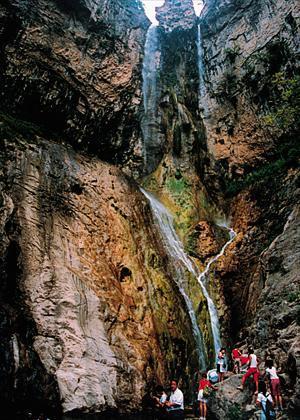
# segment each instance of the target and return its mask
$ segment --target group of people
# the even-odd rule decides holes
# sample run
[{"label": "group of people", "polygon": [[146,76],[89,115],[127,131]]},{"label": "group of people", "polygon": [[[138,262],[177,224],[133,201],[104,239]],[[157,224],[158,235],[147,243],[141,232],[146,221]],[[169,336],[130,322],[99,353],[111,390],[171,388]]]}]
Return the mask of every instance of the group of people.
[{"label": "group of people", "polygon": [[[238,348],[233,349],[231,353],[232,365],[232,369],[233,373],[243,373],[241,385],[237,388],[243,391],[247,379],[252,377],[255,385],[255,400],[261,411],[260,420],[267,420],[276,418],[276,410],[283,410],[279,376],[273,361],[269,354],[265,357],[263,370],[258,369],[259,361],[252,347],[249,347],[247,354],[242,354]],[[200,420],[206,420],[208,399],[211,390],[218,390],[218,384],[223,382],[225,373],[228,371],[228,365],[225,348],[221,348],[217,356],[217,364],[216,369],[202,373],[198,385],[198,393],[197,400],[199,404]],[[184,419],[184,408],[183,393],[178,387],[177,381],[171,380],[171,393],[169,398],[162,387],[158,386],[156,390],[155,402],[158,412],[158,418],[163,419],[167,418]]]},{"label": "group of people", "polygon": [[[261,408],[260,420],[266,420],[276,418],[276,410],[282,411],[283,409],[281,392],[280,387],[280,380],[274,363],[269,353],[266,353],[264,364],[264,370],[260,371],[258,366],[259,361],[254,351],[253,347],[249,347],[247,354],[242,354],[239,348],[234,348],[231,353],[232,363],[232,369],[234,373],[239,373],[244,372],[241,385],[237,388],[243,391],[247,379],[252,377],[255,385],[256,404]],[[228,367],[225,348],[221,348],[217,356],[217,375],[219,384],[224,380],[224,376],[228,369]],[[203,395],[198,395],[200,415],[201,420],[206,418],[207,406],[207,399],[203,398]],[[203,387],[217,388],[212,385],[212,381],[208,380],[204,383],[206,374],[204,374],[202,379],[199,384],[199,392]]]}]

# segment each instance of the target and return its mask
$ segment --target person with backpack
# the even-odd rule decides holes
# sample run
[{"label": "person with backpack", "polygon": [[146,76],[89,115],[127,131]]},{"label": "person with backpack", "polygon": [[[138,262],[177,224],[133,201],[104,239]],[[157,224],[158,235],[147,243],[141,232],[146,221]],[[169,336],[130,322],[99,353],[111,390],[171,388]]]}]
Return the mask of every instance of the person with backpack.
[{"label": "person with backpack", "polygon": [[207,399],[209,395],[209,388],[216,390],[218,389],[216,386],[212,385],[210,381],[207,378],[207,374],[208,373],[204,372],[200,381],[199,380],[198,397],[200,416],[200,420],[204,420],[206,419],[207,409]]},{"label": "person with backpack", "polygon": [[258,385],[257,405],[261,408],[260,420],[272,420],[276,419],[276,414],[273,407],[273,400],[271,395],[267,391],[266,383],[264,381],[260,381]]},{"label": "person with backpack", "polygon": [[276,408],[280,410],[281,412],[283,409],[282,404],[282,400],[280,388],[280,381],[275,367],[274,366],[273,360],[269,359],[265,361],[266,370],[266,374],[270,382],[270,387],[272,396],[275,403]]}]

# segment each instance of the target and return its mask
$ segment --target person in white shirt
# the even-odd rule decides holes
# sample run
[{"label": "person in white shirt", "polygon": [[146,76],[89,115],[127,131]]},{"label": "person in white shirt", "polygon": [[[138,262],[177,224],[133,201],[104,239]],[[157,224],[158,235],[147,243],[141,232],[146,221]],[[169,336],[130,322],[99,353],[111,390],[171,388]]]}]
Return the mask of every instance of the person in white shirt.
[{"label": "person in white shirt", "polygon": [[268,359],[265,363],[266,369],[266,373],[270,381],[270,387],[272,396],[276,404],[276,406],[279,410],[283,410],[282,404],[282,400],[280,386],[280,382],[276,369],[273,364],[272,360]]},{"label": "person in white shirt", "polygon": [[269,414],[267,418],[267,415],[268,411],[267,406],[267,399],[271,406],[273,406],[273,400],[271,394],[268,393],[267,390],[265,382],[260,381],[259,386],[259,391],[257,397],[257,402],[256,400],[257,405],[261,408],[260,420],[265,420],[270,419]]},{"label": "person in white shirt", "polygon": [[171,384],[171,394],[169,399],[170,400],[165,402],[165,406],[168,413],[168,418],[177,419],[184,419],[184,399],[182,391],[178,388],[178,385],[176,380],[172,380],[170,386]]},{"label": "person in white shirt", "polygon": [[245,382],[247,378],[253,375],[253,378],[255,383],[256,389],[255,393],[257,396],[258,390],[258,384],[259,374],[257,357],[254,353],[254,349],[250,346],[248,350],[249,359],[248,366],[249,366],[247,372],[243,375],[242,380],[242,385],[238,387],[238,389],[243,390]]}]

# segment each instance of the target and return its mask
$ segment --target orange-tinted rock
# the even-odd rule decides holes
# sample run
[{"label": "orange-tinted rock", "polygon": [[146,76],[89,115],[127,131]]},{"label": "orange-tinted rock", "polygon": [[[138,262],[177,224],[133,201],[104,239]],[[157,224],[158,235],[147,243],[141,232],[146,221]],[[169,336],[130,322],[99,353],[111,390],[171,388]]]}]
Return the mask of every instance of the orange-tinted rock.
[{"label": "orange-tinted rock", "polygon": [[[56,378],[64,411],[80,410],[91,411],[116,408],[121,411],[131,411],[140,408],[143,395],[148,385],[169,380],[170,373],[180,374],[178,370],[170,371],[172,363],[188,372],[195,367],[194,341],[183,301],[167,269],[168,261],[158,233],[153,225],[149,206],[136,184],[124,176],[120,170],[97,160],[77,155],[72,150],[56,144],[36,139],[34,144],[17,140],[5,141],[1,150],[1,165],[7,168],[6,186],[7,192],[2,203],[1,230],[8,222],[21,226],[17,239],[23,271],[15,281],[20,282],[24,295],[15,311],[22,311],[25,297],[28,316],[35,327],[29,343],[22,338],[18,322],[13,326],[19,347],[34,349],[47,372]],[[6,234],[1,255],[4,259],[11,240]],[[35,367],[20,355],[20,363],[27,366],[27,372],[34,371]],[[24,320],[23,330],[27,331],[28,325]],[[41,380],[36,373],[35,381]],[[8,307],[13,304],[6,301]]]}]

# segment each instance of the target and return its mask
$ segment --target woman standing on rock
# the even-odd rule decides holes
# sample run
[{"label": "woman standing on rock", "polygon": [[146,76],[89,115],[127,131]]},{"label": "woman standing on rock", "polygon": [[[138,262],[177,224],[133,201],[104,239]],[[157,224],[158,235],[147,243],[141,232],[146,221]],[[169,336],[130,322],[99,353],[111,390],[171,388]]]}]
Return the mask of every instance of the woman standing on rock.
[{"label": "woman standing on rock", "polygon": [[226,362],[225,349],[226,348],[221,348],[218,354],[217,359],[217,371],[219,380],[217,381],[222,382],[224,379],[224,374],[227,370]]},{"label": "woman standing on rock", "polygon": [[273,361],[268,359],[265,363],[266,369],[266,373],[270,381],[270,387],[272,396],[275,402],[276,406],[277,409],[282,410],[282,399],[280,389],[280,382],[276,369],[273,364]]}]

